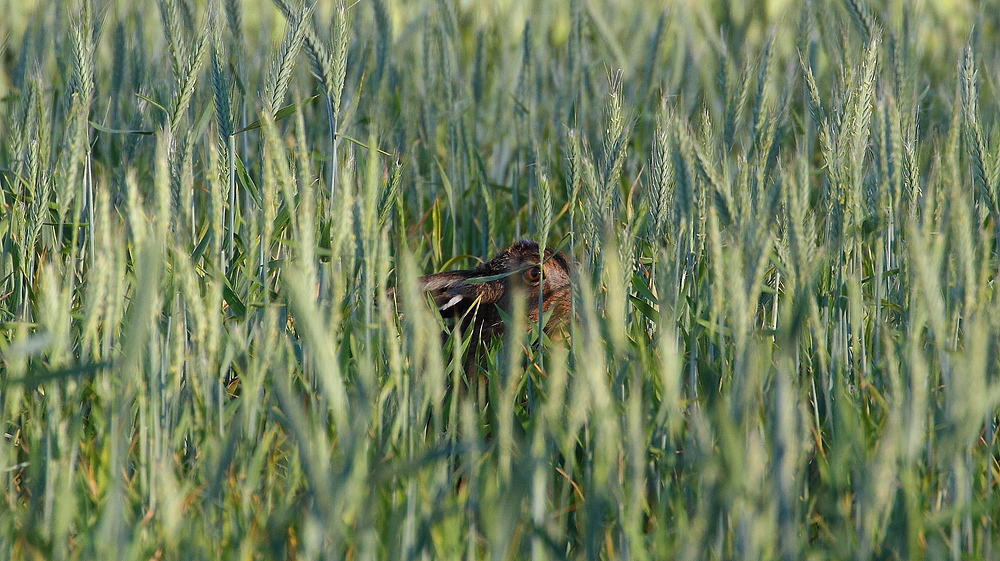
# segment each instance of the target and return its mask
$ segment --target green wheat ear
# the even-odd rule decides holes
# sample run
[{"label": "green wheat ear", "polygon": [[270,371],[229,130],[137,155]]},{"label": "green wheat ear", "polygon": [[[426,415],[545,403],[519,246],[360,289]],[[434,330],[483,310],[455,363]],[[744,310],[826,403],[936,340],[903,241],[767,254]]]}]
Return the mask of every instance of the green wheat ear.
[{"label": "green wheat ear", "polygon": [[[24,0],[0,7],[0,559],[352,558],[363,559],[970,559],[997,559],[1000,382],[997,378],[1000,107],[996,100],[1000,35],[990,10],[900,2],[541,2],[231,0],[118,2]],[[522,236],[567,254],[573,269],[569,336],[559,340],[527,325],[478,346],[423,304],[418,277],[470,257],[486,259]],[[526,322],[515,309],[504,321]]]}]

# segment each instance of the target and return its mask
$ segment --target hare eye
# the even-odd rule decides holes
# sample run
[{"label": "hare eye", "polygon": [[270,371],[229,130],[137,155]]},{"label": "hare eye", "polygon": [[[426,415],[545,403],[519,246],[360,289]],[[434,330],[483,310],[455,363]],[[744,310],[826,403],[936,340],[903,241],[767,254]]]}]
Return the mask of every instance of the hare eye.
[{"label": "hare eye", "polygon": [[536,283],[540,280],[540,269],[537,267],[532,267],[525,272],[525,277],[529,282]]}]

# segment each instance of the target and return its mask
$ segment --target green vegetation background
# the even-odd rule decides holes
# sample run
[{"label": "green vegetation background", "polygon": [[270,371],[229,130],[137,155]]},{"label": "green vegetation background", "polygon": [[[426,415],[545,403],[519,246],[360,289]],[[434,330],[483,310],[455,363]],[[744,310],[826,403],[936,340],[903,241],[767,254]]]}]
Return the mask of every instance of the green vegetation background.
[{"label": "green vegetation background", "polygon": [[[455,559],[996,559],[1000,552],[998,408],[1000,404],[1000,297],[997,293],[1000,196],[1000,3],[889,0],[704,2],[370,0],[305,8],[294,0],[0,1],[0,557],[20,559]],[[518,335],[492,346],[480,365],[489,395],[453,391],[466,375],[459,334],[442,343],[440,320],[421,305],[412,281],[421,273],[471,264],[524,235],[569,252],[575,263],[573,337],[539,346]],[[383,289],[395,285],[408,313],[399,319]]]}]

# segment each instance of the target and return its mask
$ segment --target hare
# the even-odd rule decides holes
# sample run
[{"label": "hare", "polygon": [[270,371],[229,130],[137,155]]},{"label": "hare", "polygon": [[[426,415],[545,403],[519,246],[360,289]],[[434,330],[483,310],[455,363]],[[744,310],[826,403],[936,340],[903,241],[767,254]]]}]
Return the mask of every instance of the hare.
[{"label": "hare", "polygon": [[419,284],[421,290],[430,294],[443,317],[463,320],[467,329],[471,325],[473,336],[480,341],[487,341],[495,335],[501,335],[506,331],[500,310],[508,315],[513,312],[514,298],[525,298],[528,324],[538,323],[539,285],[541,285],[542,313],[552,312],[544,327],[546,334],[566,324],[570,314],[570,262],[565,254],[546,249],[542,258],[538,243],[527,240],[520,240],[488,261],[470,269],[441,272],[420,277]]}]

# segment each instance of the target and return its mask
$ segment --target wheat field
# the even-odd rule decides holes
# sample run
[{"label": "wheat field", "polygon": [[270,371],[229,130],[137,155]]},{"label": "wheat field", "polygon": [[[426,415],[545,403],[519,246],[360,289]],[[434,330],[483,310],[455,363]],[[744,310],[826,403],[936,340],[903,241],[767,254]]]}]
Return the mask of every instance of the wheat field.
[{"label": "wheat field", "polygon": [[[565,559],[996,560],[1000,554],[1000,155],[1000,4],[995,0],[692,1],[338,0],[0,0],[0,559]],[[473,265],[522,237],[568,253],[574,263],[571,336],[553,342],[513,313],[506,339],[492,342],[467,372],[469,340],[426,307],[414,279],[421,274]],[[486,396],[457,391],[471,374],[488,379]],[[392,286],[407,312],[400,316],[387,294]]]}]

